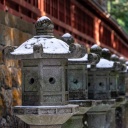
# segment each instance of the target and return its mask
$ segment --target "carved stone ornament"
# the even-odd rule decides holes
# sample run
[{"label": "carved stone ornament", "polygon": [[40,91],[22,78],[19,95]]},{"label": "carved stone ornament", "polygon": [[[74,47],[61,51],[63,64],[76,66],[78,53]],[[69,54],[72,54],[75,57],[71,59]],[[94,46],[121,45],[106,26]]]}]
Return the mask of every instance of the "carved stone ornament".
[{"label": "carved stone ornament", "polygon": [[96,44],[95,44],[90,48],[90,52],[93,53],[98,54],[100,57],[101,55],[102,50],[101,47]]},{"label": "carved stone ornament", "polygon": [[69,45],[75,42],[74,41],[74,40],[72,35],[68,33],[64,33],[66,34],[62,35],[62,41],[63,39],[66,43],[67,41],[67,45],[68,43]]},{"label": "carved stone ornament", "polygon": [[44,16],[40,18],[39,18],[35,24],[36,31],[36,35],[53,35],[54,24],[52,22],[48,17]]}]

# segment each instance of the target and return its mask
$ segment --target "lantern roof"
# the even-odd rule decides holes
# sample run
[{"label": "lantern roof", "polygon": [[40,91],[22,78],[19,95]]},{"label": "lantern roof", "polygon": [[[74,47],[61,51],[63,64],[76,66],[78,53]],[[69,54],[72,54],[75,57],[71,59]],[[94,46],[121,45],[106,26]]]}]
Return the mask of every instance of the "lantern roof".
[{"label": "lantern roof", "polygon": [[12,52],[11,53],[11,54],[16,55],[32,54],[33,54],[33,46],[36,45],[42,45],[43,49],[43,53],[54,54],[63,54],[70,53],[69,46],[68,44],[63,41],[58,39],[54,37],[48,37],[50,38],[39,36],[34,36],[34,37],[30,39],[25,42]]}]

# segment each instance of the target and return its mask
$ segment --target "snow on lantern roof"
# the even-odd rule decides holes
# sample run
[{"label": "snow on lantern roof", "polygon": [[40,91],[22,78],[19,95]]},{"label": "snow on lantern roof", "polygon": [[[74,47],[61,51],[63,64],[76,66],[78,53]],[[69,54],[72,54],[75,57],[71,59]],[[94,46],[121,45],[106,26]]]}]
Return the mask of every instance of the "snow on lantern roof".
[{"label": "snow on lantern roof", "polygon": [[98,48],[100,47],[96,44],[94,44],[91,48],[95,49],[93,48]]},{"label": "snow on lantern roof", "polygon": [[102,51],[110,52],[109,51],[109,49],[105,48],[103,48]]},{"label": "snow on lantern roof", "polygon": [[90,48],[90,52],[93,53],[100,55],[101,55],[102,50],[100,46],[96,44],[95,44]]},{"label": "snow on lantern roof", "polygon": [[53,35],[54,24],[53,23],[48,17],[44,16],[43,16],[39,18],[35,24],[36,31],[36,35]]},{"label": "snow on lantern roof", "polygon": [[119,58],[116,54],[112,54],[111,56],[111,60],[114,61],[119,61]]},{"label": "snow on lantern roof", "polygon": [[62,35],[62,40],[64,41],[69,45],[73,43],[74,43],[74,39],[72,35],[68,33],[66,33]]},{"label": "snow on lantern roof", "polygon": [[88,63],[87,68],[91,68],[91,65],[89,64]]},{"label": "snow on lantern roof", "polygon": [[126,69],[128,72],[128,61],[125,62],[127,69]]},{"label": "snow on lantern roof", "polygon": [[78,58],[68,59],[68,61],[87,61],[88,59],[87,60],[88,54],[85,54],[85,56],[81,58]]},{"label": "snow on lantern roof", "polygon": [[61,36],[63,37],[71,37],[73,36],[69,33],[66,33]]},{"label": "snow on lantern roof", "polygon": [[99,62],[96,66],[98,68],[112,68],[114,64],[114,62],[112,61],[106,60],[108,59],[101,58]]},{"label": "snow on lantern roof", "polygon": [[127,61],[125,63],[128,67],[128,61]]},{"label": "snow on lantern roof", "polygon": [[126,60],[125,58],[121,56],[119,59],[122,64],[125,64]]},{"label": "snow on lantern roof", "polygon": [[47,19],[50,20],[47,16],[43,16],[41,17],[36,21],[42,21]]},{"label": "snow on lantern roof", "polygon": [[54,37],[52,38],[46,38],[40,37],[38,38],[34,37],[30,39],[25,42],[20,46],[12,52],[11,53],[11,54],[16,55],[32,54],[33,54],[33,46],[35,45],[39,45],[40,43],[43,47],[43,51],[44,53],[53,54],[65,54],[70,53],[69,49],[69,45],[63,41],[55,38]]},{"label": "snow on lantern roof", "polygon": [[69,49],[69,45],[65,42],[61,40],[54,37],[53,34],[53,30],[54,26],[52,22],[48,17],[44,16],[40,17],[42,18],[39,18],[35,24],[36,32],[36,36],[34,36],[34,37],[30,39],[25,42],[20,46],[12,52],[11,53],[11,54],[16,55],[33,54],[33,49],[34,45],[40,45],[42,47],[43,51],[43,53],[54,54],[65,54],[70,53]]}]

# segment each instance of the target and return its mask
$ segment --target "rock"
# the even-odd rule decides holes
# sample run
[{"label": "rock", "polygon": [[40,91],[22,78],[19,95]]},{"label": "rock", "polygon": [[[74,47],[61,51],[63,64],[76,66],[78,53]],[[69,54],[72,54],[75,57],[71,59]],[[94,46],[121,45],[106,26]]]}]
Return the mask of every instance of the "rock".
[{"label": "rock", "polygon": [[13,36],[12,38],[12,32],[10,27],[0,24],[0,44],[5,45],[12,45],[12,40]]},{"label": "rock", "polygon": [[13,99],[12,101],[12,90],[10,89],[5,90],[4,88],[1,88],[1,95],[4,105],[4,106],[6,110],[6,114],[8,114],[12,115],[12,109],[11,108]]},{"label": "rock", "polygon": [[12,88],[12,92],[13,100],[13,106],[21,105],[22,101],[21,103],[21,89],[19,88],[14,88],[16,87]]},{"label": "rock", "polygon": [[0,97],[0,119],[1,119],[3,115],[4,117],[5,109],[4,102],[1,96]]},{"label": "rock", "polygon": [[1,71],[0,76],[1,85],[2,87],[7,89],[12,87],[12,81],[11,74],[8,68],[4,65],[0,65],[0,73]]},{"label": "rock", "polygon": [[21,86],[21,69],[18,69],[13,67],[11,68],[12,82],[12,87],[17,87]]},{"label": "rock", "polygon": [[7,123],[5,118],[2,118],[0,121],[0,128],[2,128],[8,125],[7,124]]},{"label": "rock", "polygon": [[3,64],[2,53],[2,51],[0,51],[0,64]]}]

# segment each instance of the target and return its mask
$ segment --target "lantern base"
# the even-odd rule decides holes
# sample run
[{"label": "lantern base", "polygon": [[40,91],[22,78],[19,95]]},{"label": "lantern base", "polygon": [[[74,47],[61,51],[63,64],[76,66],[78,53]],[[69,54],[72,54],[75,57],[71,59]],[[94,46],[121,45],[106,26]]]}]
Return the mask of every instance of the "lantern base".
[{"label": "lantern base", "polygon": [[78,105],[72,105],[68,104],[70,105],[54,106],[16,106],[13,108],[14,112],[15,115],[23,121],[31,126],[31,128],[37,128],[35,127],[40,126],[40,128],[51,128],[52,125],[52,128],[61,128],[61,125],[66,122],[69,118],[78,112]]}]

